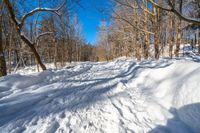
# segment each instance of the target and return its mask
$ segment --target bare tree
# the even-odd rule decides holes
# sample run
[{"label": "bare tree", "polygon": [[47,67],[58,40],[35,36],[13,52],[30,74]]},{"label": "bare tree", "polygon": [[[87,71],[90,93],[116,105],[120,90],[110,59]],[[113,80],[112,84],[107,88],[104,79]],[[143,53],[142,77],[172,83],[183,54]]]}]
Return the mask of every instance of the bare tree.
[{"label": "bare tree", "polygon": [[46,70],[46,68],[44,64],[42,62],[40,56],[37,51],[35,47],[35,42],[33,42],[29,39],[28,38],[28,37],[23,34],[22,29],[26,20],[31,16],[35,14],[35,13],[42,12],[46,11],[56,13],[58,15],[60,15],[58,11],[62,8],[65,3],[58,7],[59,8],[54,9],[46,8],[42,8],[40,7],[35,9],[24,15],[21,19],[21,21],[19,21],[16,17],[15,11],[14,10],[9,0],[3,0],[6,6],[11,18],[15,25],[17,31],[21,38],[29,47],[34,54],[36,59],[36,60],[40,66],[43,70]]}]

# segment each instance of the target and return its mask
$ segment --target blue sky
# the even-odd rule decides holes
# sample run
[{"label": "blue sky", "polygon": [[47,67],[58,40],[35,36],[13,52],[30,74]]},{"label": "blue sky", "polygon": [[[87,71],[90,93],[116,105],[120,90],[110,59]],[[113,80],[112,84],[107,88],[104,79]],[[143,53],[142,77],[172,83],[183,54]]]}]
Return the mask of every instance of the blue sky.
[{"label": "blue sky", "polygon": [[[111,3],[109,1],[111,0],[80,0],[79,4],[76,4],[75,9],[78,16],[78,19],[82,27],[82,33],[85,39],[88,43],[95,44],[97,39],[97,31],[101,20],[104,20],[109,21],[108,15],[111,7]],[[38,5],[37,0],[26,0],[19,3],[19,5],[24,5],[24,2],[29,5],[26,6],[29,7],[30,7],[30,10],[36,8]],[[26,12],[26,10],[30,11],[29,10],[29,9],[23,9],[25,8],[21,7],[20,6],[21,12]],[[45,5],[47,4],[46,2],[44,6],[42,3],[41,6],[44,7],[49,7],[53,5]],[[106,14],[101,12],[101,11],[98,10],[102,10],[106,12]],[[48,1],[52,1],[56,2],[54,0],[50,0]],[[32,21],[32,19],[30,19],[28,20]],[[58,2],[59,4],[61,3],[59,2]],[[74,9],[75,8],[71,9],[74,10]],[[28,4],[31,3],[30,5]]]},{"label": "blue sky", "polygon": [[[104,20],[108,22],[109,24],[109,14],[111,11],[112,6],[113,6],[111,2],[110,1],[112,0],[80,0],[80,6],[77,7],[78,11],[77,11],[79,18],[79,20],[82,25],[83,30],[82,32],[87,42],[92,43],[90,44],[95,44],[97,39],[97,33],[98,27],[100,23],[100,21]],[[150,10],[152,10],[152,6],[149,2],[148,5],[148,6]],[[98,10],[102,10],[106,12],[104,13]]]},{"label": "blue sky", "polygon": [[[97,33],[99,25],[102,20],[107,21],[109,25],[109,14],[111,11],[112,6],[113,6],[111,2],[110,1],[112,0],[76,0],[81,2],[78,3],[80,4],[75,4],[75,9],[78,16],[78,19],[82,27],[82,33],[84,38],[88,43],[95,44],[97,39]],[[31,4],[29,5],[28,6],[33,9],[37,7],[38,5],[37,0],[26,0],[26,5],[27,4]],[[46,5],[48,3],[45,3],[45,5],[40,5],[43,7],[50,6],[55,6],[53,5]],[[20,7],[22,12],[27,12],[25,11],[27,10],[22,7]],[[60,1],[48,0],[45,1],[49,1],[58,2],[60,5]],[[152,5],[150,4],[148,4],[149,9],[152,9]],[[25,5],[23,4],[25,1],[23,1],[18,4],[20,5]],[[74,2],[74,0],[70,0],[73,2]],[[101,12],[104,11],[104,13]],[[31,19],[30,19],[31,21],[33,20]]]},{"label": "blue sky", "polygon": [[79,17],[79,20],[82,25],[83,30],[82,32],[87,42],[94,44],[96,44],[95,43],[97,39],[97,32],[99,24],[101,20],[105,20],[109,21],[108,17],[108,13],[105,14],[98,10],[106,9],[106,10],[110,8],[110,5],[109,0],[81,0],[80,5],[77,12]]}]

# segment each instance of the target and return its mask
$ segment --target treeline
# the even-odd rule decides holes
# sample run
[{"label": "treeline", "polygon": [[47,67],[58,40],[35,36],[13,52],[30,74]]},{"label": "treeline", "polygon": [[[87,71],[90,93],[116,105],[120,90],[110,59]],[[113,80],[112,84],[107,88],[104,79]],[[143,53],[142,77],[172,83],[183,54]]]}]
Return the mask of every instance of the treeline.
[{"label": "treeline", "polygon": [[[100,60],[107,60],[122,56],[136,57],[139,60],[153,58],[158,59],[161,57],[159,56],[177,57],[181,56],[183,52],[181,48],[181,44],[190,44],[197,48],[200,54],[200,1],[198,0],[143,0],[139,1],[135,0],[114,0],[114,6],[111,17],[111,21],[108,25],[104,20],[100,25],[99,30],[98,53],[100,54],[98,56]],[[195,45],[198,44],[199,46]]]},{"label": "treeline", "polygon": [[79,61],[86,61],[93,60],[91,56],[93,52],[93,45],[87,44],[82,35],[81,27],[77,16],[75,11],[73,10],[77,3],[69,0],[63,1],[44,0],[42,1],[38,0],[36,3],[32,4],[32,1],[20,1],[4,0],[0,2],[0,9],[1,13],[0,20],[0,76],[6,75],[6,74],[16,70],[17,68],[32,65],[37,65],[38,71],[42,69],[45,70],[46,68],[45,63],[54,63],[56,67],[59,65],[63,66],[66,62]]},{"label": "treeline", "polygon": [[79,61],[101,61],[110,60],[122,56],[135,57],[139,60],[153,58],[158,59],[162,56],[177,57],[183,53],[181,44],[189,43],[194,48],[198,48],[198,52],[200,53],[200,19],[200,0],[110,0],[113,6],[108,9],[111,10],[109,25],[106,21],[101,21],[99,28],[97,45],[93,45],[87,44],[82,34],[82,29],[75,11],[78,0],[65,0],[61,1],[49,0],[37,0],[34,2],[31,0],[1,0],[0,3],[0,77],[17,70],[17,68],[32,65],[36,65],[38,70],[46,70],[45,63],[53,63],[57,67],[58,65],[63,66],[66,62]]}]

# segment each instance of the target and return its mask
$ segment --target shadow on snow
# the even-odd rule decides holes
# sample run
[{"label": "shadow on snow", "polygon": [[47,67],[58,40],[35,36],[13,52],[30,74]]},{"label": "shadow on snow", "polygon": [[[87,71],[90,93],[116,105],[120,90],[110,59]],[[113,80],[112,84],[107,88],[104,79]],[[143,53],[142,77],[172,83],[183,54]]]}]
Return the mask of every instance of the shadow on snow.
[{"label": "shadow on snow", "polygon": [[178,109],[172,108],[169,110],[174,116],[173,118],[168,120],[166,125],[159,125],[155,128],[150,131],[149,133],[198,133],[200,130],[200,103],[194,103],[196,104],[192,104],[186,105]]}]

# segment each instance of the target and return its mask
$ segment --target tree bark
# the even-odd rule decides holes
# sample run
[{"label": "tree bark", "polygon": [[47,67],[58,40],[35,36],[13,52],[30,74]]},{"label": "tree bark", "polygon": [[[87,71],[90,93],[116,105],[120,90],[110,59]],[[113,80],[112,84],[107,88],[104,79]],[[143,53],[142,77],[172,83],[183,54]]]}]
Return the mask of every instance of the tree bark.
[{"label": "tree bark", "polygon": [[5,58],[3,49],[3,45],[2,32],[2,15],[0,18],[0,78],[2,76],[6,76],[7,75],[7,71]]},{"label": "tree bark", "polygon": [[177,38],[176,47],[175,52],[175,56],[178,57],[179,57],[180,46],[181,42],[181,26],[182,22],[180,18],[178,24]]},{"label": "tree bark", "polygon": [[160,55],[159,48],[159,31],[160,29],[159,22],[158,18],[159,20],[159,11],[157,7],[154,7],[155,19],[155,31],[154,40],[154,44],[155,56],[154,54],[155,59],[159,59]]},{"label": "tree bark", "polygon": [[[144,33],[145,35],[144,39],[145,37],[144,50],[144,58],[147,59],[148,59],[149,55],[149,33]],[[148,30],[148,24],[147,17],[147,13],[148,12],[144,11],[145,22],[144,23],[144,28],[147,32]],[[145,6],[145,9],[147,9],[147,3]]]},{"label": "tree bark", "polygon": [[200,55],[200,25],[198,28],[198,52]]},{"label": "tree bark", "polygon": [[[178,57],[179,57],[179,54],[181,42],[181,29],[182,19],[179,18],[178,25],[177,38],[176,48],[175,52],[175,56]],[[180,0],[179,10],[181,14],[182,12],[182,0]]]},{"label": "tree bark", "polygon": [[[136,57],[138,61],[141,61],[141,52],[140,54],[141,50],[141,46],[139,40],[139,30],[136,29]],[[138,25],[138,22],[136,22],[136,25]]]},{"label": "tree bark", "polygon": [[8,54],[8,68],[9,66],[8,71],[10,73],[11,73],[12,65],[11,67],[12,55],[11,42],[11,36],[10,38],[10,42],[8,52],[9,56]]},{"label": "tree bark", "polygon": [[169,50],[169,55],[171,59],[173,56],[173,49],[174,39],[175,41],[174,36],[174,29],[175,25],[174,27],[175,23],[175,19],[174,21],[175,18],[173,14],[171,14],[170,21],[170,37]]},{"label": "tree bark", "polygon": [[46,70],[46,68],[44,64],[43,64],[39,55],[35,47],[27,38],[22,35],[20,35],[21,39],[26,43],[34,54],[37,62],[40,66],[42,69],[42,70]]},{"label": "tree bark", "polygon": [[58,48],[55,37],[54,37],[53,41],[54,45],[54,64],[57,70],[57,58]]}]

